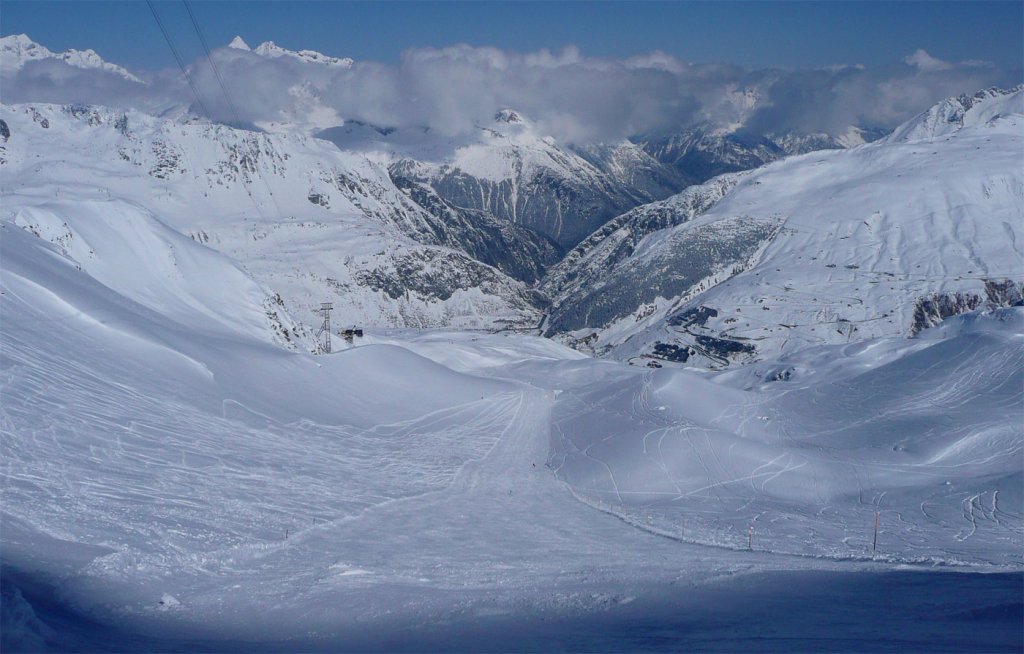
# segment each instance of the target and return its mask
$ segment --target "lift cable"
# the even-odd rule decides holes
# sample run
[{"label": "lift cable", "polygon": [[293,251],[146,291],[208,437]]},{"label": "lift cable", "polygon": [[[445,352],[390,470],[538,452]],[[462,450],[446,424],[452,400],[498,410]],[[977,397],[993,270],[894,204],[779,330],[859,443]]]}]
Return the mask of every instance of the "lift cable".
[{"label": "lift cable", "polygon": [[156,9],[152,0],[146,0],[148,6],[160,30],[172,53],[188,84],[197,102],[208,119],[212,116],[203,102],[200,95],[189,74],[186,66],[177,49],[174,45]]},{"label": "lift cable", "polygon": [[223,93],[228,106],[234,118],[236,125],[241,124],[240,116],[219,70],[212,57],[210,48],[203,32],[200,27],[192,9],[190,0],[182,0],[194,28],[204,49],[207,60],[214,73],[220,87]]}]

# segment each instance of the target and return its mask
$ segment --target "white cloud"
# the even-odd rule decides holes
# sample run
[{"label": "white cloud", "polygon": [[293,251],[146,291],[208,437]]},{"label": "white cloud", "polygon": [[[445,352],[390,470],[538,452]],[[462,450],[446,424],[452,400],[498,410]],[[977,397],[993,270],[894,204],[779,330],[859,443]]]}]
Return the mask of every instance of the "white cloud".
[{"label": "white cloud", "polygon": [[932,56],[928,52],[923,49],[918,49],[912,54],[907,56],[904,60],[906,64],[918,68],[920,71],[930,73],[950,70],[956,68],[994,68],[994,64],[987,61],[972,59],[954,63],[942,60]]},{"label": "white cloud", "polygon": [[947,70],[953,67],[953,64],[931,56],[928,52],[923,49],[919,49],[905,58],[904,62],[909,65],[914,66],[925,72],[931,72]]},{"label": "white cloud", "polygon": [[[611,141],[635,134],[677,130],[700,121],[730,126],[743,121],[755,133],[796,130],[842,134],[850,124],[872,127],[892,127],[944,97],[993,85],[1017,83],[1015,76],[979,62],[948,63],[919,50],[905,59],[906,66],[873,69],[861,65],[809,70],[750,70],[719,64],[689,64],[661,52],[621,59],[587,57],[575,47],[522,54],[489,47],[456,46],[407,50],[395,66],[363,61],[347,67],[310,64],[290,57],[269,58],[245,49],[223,47],[212,53],[243,123],[262,123],[289,120],[307,111],[393,127],[427,126],[445,135],[457,135],[489,122],[498,109],[512,108],[531,118],[538,128],[565,142]],[[134,106],[148,111],[193,100],[178,71],[168,71],[152,84],[134,84],[94,71],[80,70],[55,61],[28,66],[3,78],[5,101],[83,102]],[[209,64],[203,58],[192,65],[195,83],[214,120],[232,121],[234,117]]]}]

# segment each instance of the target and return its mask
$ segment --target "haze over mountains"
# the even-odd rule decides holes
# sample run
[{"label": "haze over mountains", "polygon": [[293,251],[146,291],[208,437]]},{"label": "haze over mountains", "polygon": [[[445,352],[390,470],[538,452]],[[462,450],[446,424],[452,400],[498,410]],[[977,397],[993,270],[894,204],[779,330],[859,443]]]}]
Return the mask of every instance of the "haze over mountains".
[{"label": "haze over mountains", "polygon": [[[55,53],[21,35],[0,38],[0,348],[4,650],[397,648],[485,648],[492,624],[506,629],[513,649],[543,649],[545,629],[586,617],[590,634],[611,618],[636,627],[625,640],[574,640],[566,645],[629,650],[659,642],[735,652],[778,628],[786,647],[820,644],[819,636],[785,640],[801,613],[779,597],[803,573],[859,597],[849,578],[904,567],[984,571],[975,591],[959,580],[923,594],[917,577],[886,577],[893,605],[923,607],[912,628],[897,624],[901,646],[927,650],[941,631],[949,648],[1019,649],[1024,375],[1024,86],[973,84],[994,73],[981,62],[942,62],[919,50],[894,74],[853,67],[814,73],[827,100],[808,101],[801,71],[742,71],[681,63],[663,55],[621,61],[590,59],[574,51],[520,55],[480,47],[411,51],[397,68],[236,39],[214,53],[225,89],[204,60],[190,68],[203,102],[187,99],[179,75],[132,73],[89,52]],[[634,619],[682,590],[688,597],[687,619],[717,605],[722,612],[674,628],[678,642]],[[320,303],[334,302],[334,329],[361,326],[366,334],[322,352]],[[483,636],[455,642],[462,627],[484,624]],[[765,596],[753,609],[735,602],[752,588]],[[514,105],[503,93],[508,79],[526,90]],[[821,618],[850,630],[842,606]],[[539,89],[564,82],[564,102]],[[404,109],[409,93],[422,92],[422,106]]]}]

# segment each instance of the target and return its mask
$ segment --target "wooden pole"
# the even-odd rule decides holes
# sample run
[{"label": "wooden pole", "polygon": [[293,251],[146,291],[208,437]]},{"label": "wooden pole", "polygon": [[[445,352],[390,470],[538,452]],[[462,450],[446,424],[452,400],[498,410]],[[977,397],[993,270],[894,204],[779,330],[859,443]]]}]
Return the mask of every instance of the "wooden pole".
[{"label": "wooden pole", "polygon": [[872,550],[874,554],[877,550],[877,540],[878,532],[880,517],[880,513],[876,510],[875,515],[874,530]]},{"label": "wooden pole", "polygon": [[753,529],[753,525],[749,525],[748,538],[748,550],[752,551],[752,545]]},{"label": "wooden pole", "polygon": [[685,517],[682,521],[680,535],[680,540],[684,540],[685,538],[685,530],[686,522]]}]

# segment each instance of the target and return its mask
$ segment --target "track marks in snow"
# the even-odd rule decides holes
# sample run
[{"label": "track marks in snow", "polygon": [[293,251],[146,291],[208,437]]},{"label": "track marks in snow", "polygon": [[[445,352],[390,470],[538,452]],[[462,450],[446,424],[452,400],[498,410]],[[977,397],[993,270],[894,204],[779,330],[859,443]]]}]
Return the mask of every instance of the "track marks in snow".
[{"label": "track marks in snow", "polygon": [[[585,500],[641,526],[674,534],[685,519],[696,542],[722,542],[722,533],[743,534],[756,518],[759,547],[771,551],[845,557],[870,555],[871,527],[876,509],[882,514],[881,556],[895,560],[1020,566],[1020,516],[1004,517],[1000,481],[1020,498],[1022,433],[1005,419],[1016,412],[1024,398],[1021,376],[1024,361],[1010,334],[968,333],[958,337],[925,342],[858,374],[860,347],[842,355],[851,357],[851,371],[833,382],[778,385],[735,399],[709,398],[696,380],[692,389],[651,400],[651,372],[622,377],[604,393],[596,386],[563,394],[556,408],[555,472]],[[651,403],[667,403],[670,410],[651,410]],[[679,373],[659,371],[662,380]]]}]

